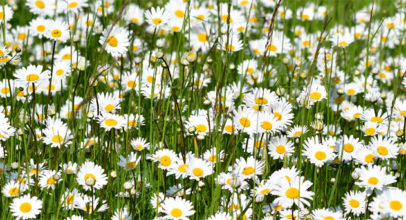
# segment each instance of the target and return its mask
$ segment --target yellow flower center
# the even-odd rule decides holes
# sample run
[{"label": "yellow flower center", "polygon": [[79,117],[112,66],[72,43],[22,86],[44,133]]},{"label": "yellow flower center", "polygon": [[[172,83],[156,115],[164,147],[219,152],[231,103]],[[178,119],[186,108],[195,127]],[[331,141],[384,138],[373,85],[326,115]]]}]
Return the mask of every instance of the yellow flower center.
[{"label": "yellow flower center", "polygon": [[316,100],[320,99],[322,97],[321,93],[317,92],[313,92],[310,94],[310,98]]},{"label": "yellow flower center", "polygon": [[200,124],[196,126],[196,131],[201,132],[206,132],[207,128],[205,125],[201,124]]},{"label": "yellow flower center", "polygon": [[319,151],[315,153],[315,155],[316,159],[320,160],[324,160],[326,157],[326,153],[322,151]]},{"label": "yellow flower center", "polygon": [[244,127],[250,127],[251,124],[249,119],[244,117],[243,116],[240,120],[241,125]]},{"label": "yellow flower center", "polygon": [[378,184],[379,181],[378,178],[374,177],[372,177],[368,179],[368,183],[372,185],[374,185]]},{"label": "yellow flower center", "polygon": [[368,154],[365,158],[365,162],[370,163],[374,161],[375,160],[375,156],[372,154]]},{"label": "yellow flower center", "polygon": [[186,173],[186,171],[187,173],[186,168],[188,168],[190,167],[186,164],[182,164],[184,165],[180,165],[178,168],[178,172],[179,171],[183,173]]},{"label": "yellow flower center", "polygon": [[24,204],[23,202],[20,206],[20,211],[24,213],[27,213],[31,211],[32,207],[30,203],[26,202]]},{"label": "yellow flower center", "polygon": [[74,199],[74,196],[73,195],[69,195],[67,199],[66,198],[66,203],[69,205],[73,203]]},{"label": "yellow flower center", "polygon": [[89,177],[96,181],[96,177],[92,174],[91,173],[87,173],[84,178],[84,180],[88,179]]},{"label": "yellow flower center", "polygon": [[295,199],[299,197],[300,191],[296,188],[292,187],[288,189],[285,194],[286,194],[287,197],[291,199]]},{"label": "yellow flower center", "polygon": [[172,161],[170,157],[168,156],[162,156],[160,159],[161,165],[165,166],[166,167],[170,165],[171,165],[171,161]]},{"label": "yellow flower center", "polygon": [[181,216],[182,216],[182,212],[181,209],[177,208],[174,208],[170,213],[173,217],[178,218]]},{"label": "yellow flower center", "polygon": [[114,109],[114,106],[112,104],[108,104],[110,105],[105,106],[105,110],[110,112],[111,111],[115,110]]},{"label": "yellow flower center", "polygon": [[396,200],[392,201],[391,201],[389,205],[390,205],[390,208],[396,211],[398,211],[402,209],[403,207],[402,203]]},{"label": "yellow flower center", "polygon": [[348,143],[344,145],[344,150],[349,153],[350,153],[354,151],[354,146],[350,143]]},{"label": "yellow flower center", "polygon": [[154,18],[153,21],[153,23],[156,25],[160,25],[158,24],[162,23],[162,19],[158,18]]},{"label": "yellow flower center", "polygon": [[215,162],[217,158],[216,155],[212,155],[214,156],[210,156],[208,159],[209,161],[214,162]]},{"label": "yellow flower center", "polygon": [[283,145],[279,145],[276,147],[276,151],[278,154],[282,154],[285,153],[285,149],[286,150],[284,146]]},{"label": "yellow flower center", "polygon": [[388,149],[387,148],[383,146],[379,146],[377,149],[377,151],[380,155],[384,156],[388,155]]},{"label": "yellow flower center", "polygon": [[38,25],[36,29],[37,29],[38,32],[44,32],[45,30],[45,26],[43,25]]},{"label": "yellow flower center", "polygon": [[183,18],[185,14],[184,12],[180,10],[176,10],[175,13],[175,15],[179,18]]},{"label": "yellow flower center", "polygon": [[273,126],[272,125],[270,122],[265,121],[263,122],[262,123],[261,127],[266,130],[271,130]]},{"label": "yellow flower center", "polygon": [[34,81],[38,80],[40,78],[38,74],[30,74],[26,76],[26,80],[31,82]]},{"label": "yellow flower center", "polygon": [[68,7],[69,8],[74,8],[78,6],[78,3],[77,2],[73,2],[69,4]]},{"label": "yellow flower center", "polygon": [[225,125],[225,130],[228,132],[232,132],[230,133],[235,132],[235,128],[231,125],[227,125],[226,127]]},{"label": "yellow flower center", "polygon": [[5,87],[1,89],[1,93],[6,94],[10,92],[10,89]]},{"label": "yellow flower center", "polygon": [[56,135],[52,137],[52,141],[55,143],[60,143],[65,139],[63,137],[59,135]]},{"label": "yellow flower center", "polygon": [[194,168],[193,170],[193,174],[198,177],[202,176],[204,173],[204,171],[202,169],[198,168]]},{"label": "yellow flower center", "polygon": [[107,119],[106,121],[105,119],[105,123],[104,121],[105,125],[110,126],[114,126],[118,124],[118,122],[114,119]]},{"label": "yellow flower center", "polygon": [[358,201],[354,199],[353,199],[349,201],[350,206],[354,208],[358,208],[360,204],[359,201]]},{"label": "yellow flower center", "polygon": [[116,47],[118,45],[118,41],[116,37],[112,36],[108,37],[107,41],[110,46],[112,47]]},{"label": "yellow flower center", "polygon": [[128,169],[132,169],[135,168],[136,164],[135,162],[129,162],[126,164],[126,168]]},{"label": "yellow flower center", "polygon": [[44,2],[39,0],[40,1],[36,1],[35,4],[38,8],[42,9],[46,7],[45,6]]},{"label": "yellow flower center", "polygon": [[270,191],[270,189],[265,189],[260,192],[262,194],[268,194]]},{"label": "yellow flower center", "polygon": [[19,189],[16,187],[12,188],[7,192],[12,196],[14,196],[18,194],[19,193]]},{"label": "yellow flower center", "polygon": [[242,174],[247,175],[249,175],[255,172],[255,169],[253,167],[249,166],[247,167],[245,167],[242,172]]},{"label": "yellow flower center", "polygon": [[375,129],[373,128],[367,128],[366,131],[367,136],[368,135],[372,135],[375,134]]},{"label": "yellow flower center", "polygon": [[56,38],[57,38],[61,37],[62,33],[59,29],[53,29],[55,30],[51,31],[51,35]]},{"label": "yellow flower center", "polygon": [[54,178],[52,177],[51,177],[47,180],[47,184],[50,185],[54,184],[55,182]]}]

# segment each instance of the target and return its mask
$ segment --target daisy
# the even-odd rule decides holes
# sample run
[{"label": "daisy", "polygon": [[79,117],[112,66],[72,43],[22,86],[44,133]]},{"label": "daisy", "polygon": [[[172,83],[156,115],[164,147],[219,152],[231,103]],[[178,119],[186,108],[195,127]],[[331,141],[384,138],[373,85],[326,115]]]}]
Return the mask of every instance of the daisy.
[{"label": "daisy", "polygon": [[383,200],[382,207],[383,208],[382,212],[385,213],[389,213],[392,217],[397,218],[401,218],[405,216],[406,216],[406,192],[400,189],[396,188],[391,188],[384,191],[382,196]]},{"label": "daisy", "polygon": [[146,19],[147,23],[155,28],[159,28],[169,22],[169,21],[172,17],[168,12],[164,11],[164,8],[160,8],[159,6],[156,8],[152,7],[151,10],[146,11],[145,14]]},{"label": "daisy", "polygon": [[209,217],[207,220],[232,220],[232,218],[229,213],[225,212],[222,212],[220,211],[215,214]]},{"label": "daisy", "polygon": [[[172,16],[172,18],[176,20],[177,19],[183,20],[187,11],[187,3],[182,0],[170,0],[165,6],[165,10],[168,14]],[[171,22],[173,22],[172,20]]]},{"label": "daisy", "polygon": [[344,198],[343,196],[343,201],[346,212],[345,213],[347,214],[352,213],[358,216],[361,214],[363,214],[365,212],[366,198],[367,197],[365,192],[361,192],[351,191],[347,193],[346,193]]},{"label": "daisy", "polygon": [[100,198],[96,198],[95,196],[91,197],[84,195],[80,196],[77,196],[75,197],[74,208],[82,210],[88,213],[89,214],[95,211],[100,212],[102,212],[108,209],[108,207],[105,200],[102,200],[101,203],[103,205],[99,206],[99,202]]},{"label": "daisy", "polygon": [[298,138],[303,135],[308,131],[308,129],[306,125],[302,127],[297,125],[296,125],[287,132],[287,137],[294,138]]},{"label": "daisy", "polygon": [[8,182],[3,186],[2,191],[3,195],[7,197],[17,197],[23,194],[28,188],[26,184],[22,184],[18,182],[14,181],[9,181],[11,182]]},{"label": "daisy", "polygon": [[30,65],[26,68],[22,67],[24,68],[19,69],[14,73],[14,77],[16,77],[18,81],[27,85],[33,83],[38,83],[49,78],[50,71],[48,70],[42,71],[44,66],[40,65],[36,66],[32,65]]},{"label": "daisy", "polygon": [[290,207],[294,204],[298,205],[300,208],[304,208],[304,205],[310,206],[309,200],[311,200],[314,193],[308,190],[312,185],[311,181],[306,180],[305,182],[304,177],[295,177],[289,181],[285,178],[278,181],[278,183],[270,193],[279,197],[274,200],[275,203],[279,203],[286,208]]},{"label": "daisy", "polygon": [[162,212],[163,208],[162,209],[161,203],[163,203],[164,202],[166,197],[164,196],[166,195],[161,192],[159,192],[158,195],[154,193],[150,201],[151,204],[154,210],[157,210],[158,212]]},{"label": "daisy", "polygon": [[359,180],[361,182],[356,182],[355,184],[359,186],[368,190],[372,190],[376,189],[380,190],[385,186],[396,182],[396,177],[391,175],[387,175],[385,169],[378,165],[367,164],[367,169],[364,165],[360,168],[356,168],[355,171],[360,175]]},{"label": "daisy", "polygon": [[69,27],[66,23],[59,20],[53,21],[52,20],[48,22],[48,24],[47,29],[44,36],[52,40],[57,40],[61,42],[65,42],[70,38],[69,31],[70,33]]},{"label": "daisy", "polygon": [[378,134],[379,134],[382,129],[382,126],[375,122],[367,121],[362,128],[362,130],[366,136],[374,136]]},{"label": "daisy", "polygon": [[357,152],[359,149],[363,147],[363,145],[361,141],[360,142],[358,138],[353,137],[353,135],[352,134],[349,138],[347,135],[344,135],[344,142],[341,141],[337,141],[340,143],[340,146],[342,142],[343,146],[342,148],[340,147],[338,155],[341,157],[340,155],[342,155],[342,160],[351,160],[356,158]]},{"label": "daisy", "polygon": [[233,120],[234,124],[237,129],[250,134],[254,132],[256,120],[255,122],[255,112],[249,108],[243,106],[238,109],[239,110],[234,110],[234,116]]},{"label": "daisy", "polygon": [[342,217],[343,215],[342,211],[341,209],[337,209],[337,211],[331,208],[327,209],[325,208],[321,208],[323,209],[317,209],[313,210],[313,215],[315,220],[327,220],[325,219],[332,220],[344,220],[346,219]]},{"label": "daisy", "polygon": [[67,76],[70,76],[71,71],[70,62],[62,61],[55,61],[53,69],[53,78],[59,80],[57,81],[66,79]]},{"label": "daisy", "polygon": [[364,165],[366,165],[374,162],[375,158],[373,151],[365,147],[361,147],[356,153],[356,161]]},{"label": "daisy", "polygon": [[140,8],[138,5],[134,4],[130,4],[127,8],[126,10],[125,17],[127,21],[138,25],[142,25],[144,22],[144,16],[143,18],[144,13],[144,9]]},{"label": "daisy", "polygon": [[333,149],[328,146],[323,144],[315,143],[310,145],[306,142],[307,144],[304,145],[303,155],[307,156],[310,160],[311,163],[316,165],[318,167],[322,167],[326,162],[335,158],[336,156]]},{"label": "daisy", "polygon": [[6,4],[4,6],[4,10],[3,12],[3,7],[0,8],[0,24],[4,23],[3,22],[4,20],[7,24],[8,22],[13,16],[14,11]]},{"label": "daisy", "polygon": [[16,219],[29,219],[34,218],[41,213],[42,205],[42,201],[40,200],[35,196],[31,197],[29,193],[28,195],[23,196],[18,198],[14,198],[12,203],[10,205],[10,209],[12,213],[12,215],[16,217]]},{"label": "daisy", "polygon": [[343,48],[347,47],[349,45],[354,41],[354,37],[353,35],[349,33],[345,33],[344,35],[340,34],[336,34],[332,36],[330,40],[332,41],[333,45]]},{"label": "daisy", "polygon": [[395,158],[398,154],[398,148],[395,144],[390,138],[386,138],[383,136],[379,135],[379,136],[371,138],[370,143],[368,147],[373,151],[377,158],[382,158],[380,159],[386,160],[390,158]]},{"label": "daisy", "polygon": [[238,178],[238,180],[241,184],[241,186],[237,189],[240,190],[245,190],[249,189],[250,186],[248,184],[245,180],[243,180],[237,176],[232,173],[225,173],[223,172],[219,174],[218,179],[218,184],[222,185],[222,189],[226,189],[232,192],[235,190],[231,185],[232,181],[236,181]]},{"label": "daisy", "polygon": [[131,220],[133,219],[131,214],[129,213],[127,209],[123,208],[124,209],[120,209],[116,211],[112,217],[112,219],[110,220]]},{"label": "daisy", "polygon": [[110,131],[112,129],[120,130],[121,129],[124,127],[125,127],[126,123],[125,119],[121,116],[120,115],[116,115],[109,113],[105,114],[105,116],[99,115],[98,119],[98,123],[100,124],[102,128],[106,129],[106,131]]},{"label": "daisy", "polygon": [[53,0],[28,0],[26,4],[30,9],[31,12],[35,14],[40,15],[47,16],[45,15],[52,16],[54,13],[55,9],[55,5]]},{"label": "daisy", "polygon": [[121,100],[118,96],[113,93],[98,93],[97,96],[97,98],[93,98],[91,102],[91,108],[96,110],[94,113],[97,114],[97,109],[98,107],[100,109],[100,113],[102,114],[109,113],[113,113],[117,111],[119,109],[121,109],[120,104]]},{"label": "daisy", "polygon": [[290,140],[289,142],[286,136],[280,136],[282,137],[278,137],[272,138],[268,145],[269,153],[274,160],[279,159],[283,159],[285,155],[288,157],[290,157],[294,151],[293,144]]},{"label": "daisy", "polygon": [[61,177],[57,182],[54,178],[54,177],[57,173],[60,177],[61,176],[61,172],[59,172],[52,170],[47,170],[40,174],[40,176],[39,183],[42,188],[48,188],[55,189],[55,186],[58,182],[63,180]]},{"label": "daisy", "polygon": [[128,52],[128,47],[130,46],[129,37],[129,32],[125,29],[118,26],[117,25],[113,27],[110,24],[103,32],[101,37],[100,38],[99,43],[102,45],[106,45],[105,47],[106,51],[112,55],[112,56],[117,58],[118,57],[126,55],[127,50]]},{"label": "daisy", "polygon": [[233,168],[233,171],[236,176],[237,175],[243,179],[250,179],[258,175],[262,175],[265,168],[265,165],[264,161],[258,161],[253,157],[251,156],[246,159],[242,157],[238,159],[237,158]]},{"label": "daisy", "polygon": [[[79,185],[80,185],[84,188],[83,189],[87,191],[93,188],[97,189],[101,189],[103,186],[107,184],[107,177],[105,173],[104,175],[104,170],[101,166],[97,165],[92,162],[84,162],[79,169],[79,171],[76,178]],[[88,186],[85,182],[87,178],[91,178],[95,181],[95,185],[92,187]]]},{"label": "daisy", "polygon": [[122,167],[127,169],[127,171],[133,170],[138,164],[141,158],[142,157],[138,157],[137,159],[136,153],[135,155],[132,151],[128,157],[129,158],[124,158],[124,157],[120,155],[120,160],[117,164]]},{"label": "daisy", "polygon": [[77,165],[74,161],[73,164],[70,160],[68,163],[64,163],[61,167],[66,174],[76,174],[77,170]]},{"label": "daisy", "polygon": [[36,17],[38,18],[34,19],[31,21],[29,26],[33,35],[34,36],[38,36],[39,39],[42,39],[43,36],[45,36],[45,34],[47,31],[47,29],[49,21],[45,19],[42,17]]},{"label": "daisy", "polygon": [[87,0],[69,0],[61,2],[60,1],[60,6],[58,3],[58,8],[60,13],[61,12],[77,14],[81,11],[82,11],[82,8],[87,7],[88,7]]},{"label": "daisy", "polygon": [[189,176],[190,179],[199,180],[201,179],[199,178],[203,178],[212,174],[213,172],[213,167],[211,162],[203,160],[203,159],[196,158],[192,158],[188,164],[188,167],[185,167]]},{"label": "daisy", "polygon": [[159,166],[158,166],[160,169],[167,170],[172,167],[173,167],[175,162],[179,159],[176,154],[173,150],[166,149],[163,149],[156,151],[154,155],[152,155],[152,160],[155,162],[159,162]]},{"label": "daisy", "polygon": [[348,107],[348,109],[343,111],[340,113],[342,117],[348,121],[353,121],[359,119],[363,112],[363,110],[362,106],[350,106],[352,107]]},{"label": "daisy", "polygon": [[47,128],[43,130],[44,135],[43,140],[45,144],[50,145],[51,145],[52,148],[56,147],[60,148],[63,145],[68,145],[72,143],[73,137],[69,128],[68,129],[66,125],[63,125],[63,126],[52,128],[47,127]]},{"label": "daisy", "polygon": [[148,143],[146,139],[139,137],[137,138],[132,140],[131,142],[131,146],[132,146],[134,150],[139,151],[141,151],[145,149],[149,150],[150,146],[150,144]]},{"label": "daisy", "polygon": [[213,163],[219,162],[223,162],[224,154],[224,150],[221,150],[217,155],[217,151],[216,147],[213,148],[208,150],[203,154],[203,158]]},{"label": "daisy", "polygon": [[[206,116],[194,116],[192,115],[189,119],[188,123],[187,121],[185,125],[188,128],[192,126],[193,126],[196,128],[196,132],[199,134],[205,135],[209,132],[210,132],[209,128],[209,124],[208,119]],[[212,122],[211,124],[213,124]]]},{"label": "daisy", "polygon": [[186,161],[186,163],[181,159],[175,161],[173,166],[169,168],[167,175],[169,176],[170,175],[175,174],[177,180],[178,179],[181,177],[184,179],[185,178],[188,176],[187,169],[188,167],[189,169],[188,161]]},{"label": "daisy", "polygon": [[164,199],[166,200],[161,203],[162,208],[162,212],[166,214],[163,218],[170,219],[179,220],[184,219],[188,219],[187,217],[192,215],[196,212],[193,209],[192,203],[180,197],[175,197],[177,198],[170,198]]},{"label": "daisy", "polygon": [[229,36],[228,43],[227,40],[228,36],[223,35],[221,38],[220,43],[218,47],[219,47],[219,49],[230,52],[234,52],[238,51],[242,49],[242,41],[238,39],[238,37],[236,34],[235,36],[233,35]]}]

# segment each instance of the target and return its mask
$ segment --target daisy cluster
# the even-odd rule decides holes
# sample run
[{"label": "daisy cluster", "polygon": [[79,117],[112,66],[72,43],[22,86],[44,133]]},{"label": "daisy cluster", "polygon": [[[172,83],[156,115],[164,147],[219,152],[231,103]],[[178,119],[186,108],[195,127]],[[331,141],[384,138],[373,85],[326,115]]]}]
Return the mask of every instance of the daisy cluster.
[{"label": "daisy cluster", "polygon": [[297,219],[336,220],[355,219],[388,220],[406,218],[406,132],[406,79],[406,58],[404,50],[406,27],[406,4],[405,0],[336,3],[332,1],[262,0],[199,1],[195,0],[159,0],[153,2],[122,0],[9,0],[0,5],[0,155],[1,219],[64,219],[68,220],[101,219],[125,220],[136,219],[202,219],[217,220],[262,219]]}]

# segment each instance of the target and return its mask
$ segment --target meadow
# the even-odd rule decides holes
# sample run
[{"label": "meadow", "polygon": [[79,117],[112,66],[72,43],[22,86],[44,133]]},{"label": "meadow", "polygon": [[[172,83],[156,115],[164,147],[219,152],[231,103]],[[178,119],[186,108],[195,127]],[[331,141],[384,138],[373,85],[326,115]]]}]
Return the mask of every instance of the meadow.
[{"label": "meadow", "polygon": [[71,0],[1,0],[0,5],[0,219],[127,220],[137,219],[248,220],[303,220],[398,220],[406,218],[406,78],[406,0],[400,0]]}]

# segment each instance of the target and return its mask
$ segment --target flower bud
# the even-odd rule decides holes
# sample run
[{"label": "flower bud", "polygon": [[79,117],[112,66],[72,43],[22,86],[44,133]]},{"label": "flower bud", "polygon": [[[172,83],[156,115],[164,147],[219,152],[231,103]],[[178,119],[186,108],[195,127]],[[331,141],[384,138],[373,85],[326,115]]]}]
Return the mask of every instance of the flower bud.
[{"label": "flower bud", "polygon": [[194,133],[196,131],[196,127],[194,126],[192,126],[188,128],[188,132],[190,133]]},{"label": "flower bud", "polygon": [[338,89],[337,92],[338,95],[341,96],[344,94],[344,90],[342,89]]},{"label": "flower bud", "polygon": [[209,100],[205,100],[203,103],[203,105],[207,106],[211,105],[211,101]]},{"label": "flower bud", "polygon": [[286,57],[282,59],[282,61],[284,64],[288,64],[290,62],[289,58],[286,58]]},{"label": "flower bud", "polygon": [[276,94],[280,97],[281,97],[285,94],[286,90],[282,87],[278,87],[276,91]]},{"label": "flower bud", "polygon": [[397,171],[399,168],[398,164],[394,159],[391,164],[391,168],[393,171]]},{"label": "flower bud", "polygon": [[130,182],[125,182],[124,185],[124,189],[126,190],[130,190],[133,186],[134,185]]},{"label": "flower bud", "polygon": [[85,181],[86,185],[90,186],[94,186],[95,184],[95,179],[91,178],[93,177],[88,177]]},{"label": "flower bud", "polygon": [[234,177],[230,180],[230,186],[235,189],[238,189],[241,185],[242,184],[240,179],[236,176]]},{"label": "flower bud", "polygon": [[360,177],[358,172],[354,171],[353,171],[351,175],[354,180],[360,179],[358,178]]},{"label": "flower bud", "polygon": [[59,174],[55,174],[53,177],[53,178],[55,181],[59,181],[61,178]]},{"label": "flower bud", "polygon": [[114,179],[118,176],[117,175],[116,171],[111,171],[110,173],[110,177]]},{"label": "flower bud", "polygon": [[18,169],[18,164],[19,166],[18,162],[14,162],[11,164],[11,168],[14,169]]},{"label": "flower bud", "polygon": [[205,139],[205,136],[200,134],[197,136],[197,138],[200,142],[201,141]]},{"label": "flower bud", "polygon": [[77,66],[77,69],[81,71],[84,71],[86,67],[86,58],[82,57],[81,56]]},{"label": "flower bud", "polygon": [[156,53],[156,57],[159,59],[163,58],[164,54],[164,52],[160,50],[159,49]]}]

